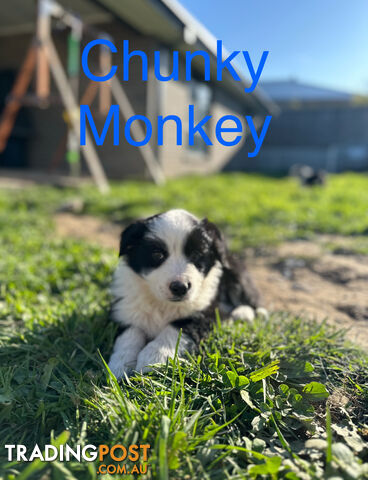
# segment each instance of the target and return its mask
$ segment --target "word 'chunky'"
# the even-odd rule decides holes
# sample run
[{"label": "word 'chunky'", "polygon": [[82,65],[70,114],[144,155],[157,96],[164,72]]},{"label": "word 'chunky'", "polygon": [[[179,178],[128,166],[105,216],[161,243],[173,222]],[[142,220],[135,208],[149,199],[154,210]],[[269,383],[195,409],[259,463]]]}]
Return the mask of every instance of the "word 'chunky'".
[{"label": "word 'chunky'", "polygon": [[[117,53],[117,48],[111,41],[104,39],[98,39],[92,41],[87,44],[83,51],[82,58],[82,63],[83,71],[89,79],[99,82],[110,80],[116,74],[118,67],[114,64],[107,74],[100,76],[94,75],[89,68],[88,63],[88,56],[91,49],[99,44],[110,49],[112,53]],[[222,41],[218,39],[217,43],[216,74],[215,79],[219,81],[223,80],[223,72],[227,71],[235,81],[241,81],[241,78],[233,66],[232,61],[239,56],[240,51],[234,51],[224,59],[222,54],[223,50]],[[124,39],[123,43],[122,66],[123,72],[122,77],[123,81],[129,81],[130,77],[129,71],[130,61],[133,57],[140,57],[142,64],[142,81],[147,81],[148,77],[148,58],[146,53],[140,50],[129,51],[129,41]],[[211,81],[211,63],[210,54],[203,50],[193,52],[189,51],[185,52],[185,80],[188,81],[192,80],[192,60],[196,57],[202,57],[204,64],[204,81]],[[257,86],[269,52],[265,50],[262,54],[259,64],[256,68],[251,59],[248,51],[242,51],[244,61],[252,81],[250,86],[244,88],[246,93],[252,92]],[[161,51],[154,51],[154,72],[157,79],[164,82],[172,80],[179,81],[179,51],[172,51],[172,72],[168,74],[162,75],[161,70]]]}]

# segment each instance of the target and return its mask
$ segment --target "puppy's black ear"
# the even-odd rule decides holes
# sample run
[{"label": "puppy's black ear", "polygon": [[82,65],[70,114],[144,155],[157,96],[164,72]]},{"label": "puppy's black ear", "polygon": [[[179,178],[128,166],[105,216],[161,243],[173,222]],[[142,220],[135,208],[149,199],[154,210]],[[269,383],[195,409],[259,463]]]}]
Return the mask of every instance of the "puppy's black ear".
[{"label": "puppy's black ear", "polygon": [[120,243],[119,256],[127,254],[132,247],[138,243],[143,236],[147,230],[146,222],[142,221],[136,221],[130,225],[122,232],[121,237]]},{"label": "puppy's black ear", "polygon": [[212,239],[216,254],[221,263],[225,267],[230,267],[229,258],[229,254],[224,237],[216,225],[208,220],[209,219],[205,218],[201,222],[201,224],[206,231],[209,236]]}]

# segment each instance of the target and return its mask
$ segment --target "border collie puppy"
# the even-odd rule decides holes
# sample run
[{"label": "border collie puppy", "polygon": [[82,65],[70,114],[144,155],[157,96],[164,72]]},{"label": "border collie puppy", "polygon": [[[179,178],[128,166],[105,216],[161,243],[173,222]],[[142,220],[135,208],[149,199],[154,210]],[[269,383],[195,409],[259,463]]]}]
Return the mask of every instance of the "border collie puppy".
[{"label": "border collie puppy", "polygon": [[[111,311],[113,319],[123,328],[123,332],[117,337],[109,364],[111,370],[118,379],[135,371],[148,371],[150,365],[166,362],[167,358],[174,356],[180,329],[182,334],[178,348],[179,357],[186,350],[192,350],[210,329],[215,321],[215,308],[226,316],[252,321],[254,317],[254,310],[259,304],[258,293],[245,270],[238,267],[229,254],[223,238],[217,227],[206,219],[200,220],[185,210],[176,209],[136,222],[126,228],[121,235],[119,263],[114,275],[112,286],[113,302]],[[259,314],[268,315],[264,309],[259,309]]]}]

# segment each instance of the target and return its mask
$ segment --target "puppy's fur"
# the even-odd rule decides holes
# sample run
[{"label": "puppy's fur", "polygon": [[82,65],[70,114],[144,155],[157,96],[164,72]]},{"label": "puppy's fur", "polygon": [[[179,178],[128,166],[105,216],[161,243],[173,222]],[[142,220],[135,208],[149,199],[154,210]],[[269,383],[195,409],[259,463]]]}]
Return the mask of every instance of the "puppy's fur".
[{"label": "puppy's fur", "polygon": [[116,339],[109,366],[117,378],[128,375],[134,370],[147,371],[150,365],[166,362],[167,358],[174,356],[180,327],[183,331],[178,349],[179,356],[187,349],[192,350],[210,329],[215,320],[215,308],[219,309],[222,314],[250,320],[254,317],[253,309],[259,306],[259,295],[246,271],[234,262],[228,251],[224,240],[217,227],[206,219],[200,220],[185,210],[172,210],[132,224],[122,232],[119,255],[120,261],[114,275],[112,290],[114,298],[112,306],[112,317],[124,330]]}]

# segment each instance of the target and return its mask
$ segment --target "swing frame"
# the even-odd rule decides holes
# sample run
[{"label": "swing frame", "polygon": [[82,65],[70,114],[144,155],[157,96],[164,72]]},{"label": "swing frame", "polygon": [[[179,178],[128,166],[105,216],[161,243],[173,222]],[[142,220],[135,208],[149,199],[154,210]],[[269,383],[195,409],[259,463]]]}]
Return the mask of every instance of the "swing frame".
[{"label": "swing frame", "polygon": [[[69,12],[54,0],[38,0],[36,35],[32,42],[17,76],[0,120],[0,153],[5,149],[15,123],[17,114],[27,98],[27,92],[34,73],[36,78],[36,94],[32,102],[42,108],[47,108],[50,103],[50,92],[51,78],[54,80],[68,119],[69,128],[67,136],[69,145],[77,145],[78,151],[83,154],[90,173],[101,193],[109,192],[109,183],[89,132],[86,130],[86,142],[85,146],[80,146],[80,113],[78,97],[79,93],[79,72],[66,72],[57,51],[51,35],[51,19],[56,18],[67,27],[71,29],[71,33],[80,39],[85,31],[99,38],[110,38],[109,35],[86,26],[81,19]],[[116,78],[106,82],[101,82],[98,87],[99,99],[99,109],[102,114],[108,112],[113,96],[119,105],[122,114],[126,120],[135,114],[133,107],[122,86]],[[161,167],[151,147],[147,145],[140,148],[142,156],[152,180],[161,185],[164,181],[164,175]],[[99,67],[101,71],[107,71],[111,65],[111,52],[105,48],[100,48]],[[97,93],[97,89],[89,86],[82,97],[80,102],[92,103]],[[138,138],[143,135],[143,127],[137,123],[133,132],[133,137]]]}]

